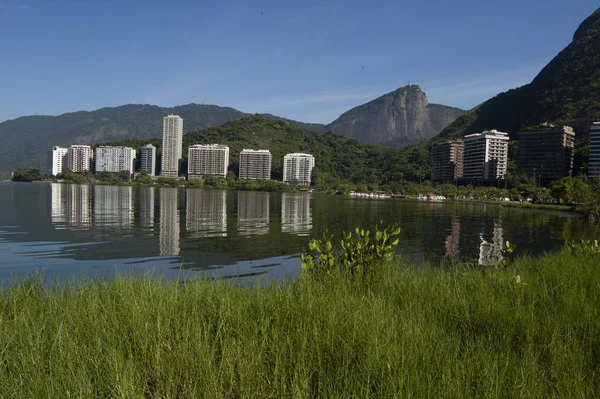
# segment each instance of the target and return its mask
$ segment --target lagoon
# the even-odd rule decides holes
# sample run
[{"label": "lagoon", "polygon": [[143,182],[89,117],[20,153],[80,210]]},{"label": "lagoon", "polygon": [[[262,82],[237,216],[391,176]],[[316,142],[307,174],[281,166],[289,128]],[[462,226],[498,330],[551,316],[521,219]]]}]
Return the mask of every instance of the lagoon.
[{"label": "lagoon", "polygon": [[294,278],[300,270],[300,254],[306,251],[309,238],[321,235],[326,229],[337,236],[357,226],[372,228],[378,223],[399,225],[402,229],[398,251],[415,264],[468,261],[490,266],[502,260],[501,246],[507,240],[516,245],[516,253],[538,254],[558,248],[568,239],[597,238],[600,229],[571,213],[526,209],[504,208],[496,205],[459,202],[432,202],[397,199],[376,199],[309,193],[281,193],[119,186],[0,182],[0,281],[41,272],[46,281],[69,279],[80,276],[109,277],[117,273],[162,275],[174,278],[209,277],[225,278],[238,276],[249,282],[264,277],[280,279]]}]

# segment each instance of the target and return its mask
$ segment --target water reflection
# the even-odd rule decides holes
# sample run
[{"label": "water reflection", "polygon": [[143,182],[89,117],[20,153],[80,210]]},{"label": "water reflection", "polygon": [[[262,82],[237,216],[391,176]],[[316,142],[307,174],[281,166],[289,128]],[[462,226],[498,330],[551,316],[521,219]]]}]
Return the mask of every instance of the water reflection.
[{"label": "water reflection", "polygon": [[139,194],[139,206],[140,224],[142,228],[151,229],[154,227],[155,198],[155,187],[141,187]]},{"label": "water reflection", "polygon": [[178,190],[175,188],[164,188],[160,190],[160,229],[159,238],[160,256],[174,256],[179,255],[180,249],[180,235],[179,214],[177,209],[178,197]]},{"label": "water reflection", "polygon": [[227,237],[227,211],[226,207],[227,201],[227,191],[192,189],[186,191],[186,228],[188,238],[223,237]]},{"label": "water reflection", "polygon": [[282,232],[304,236],[305,235],[309,235],[312,228],[311,198],[310,194],[300,193],[283,193],[281,203],[281,228]]},{"label": "water reflection", "polygon": [[90,229],[92,222],[91,195],[91,186],[87,185],[73,185],[51,184],[51,222],[55,224],[57,229],[66,229],[75,230]]},{"label": "water reflection", "polygon": [[130,186],[97,186],[94,186],[94,212],[93,217],[95,226],[102,227],[110,227],[115,229],[122,228],[127,228],[132,226],[134,217],[133,206],[133,188]]},{"label": "water reflection", "polygon": [[269,233],[270,199],[270,193],[264,192],[238,191],[237,225],[238,235],[263,235]]},{"label": "water reflection", "polygon": [[446,252],[446,256],[456,258],[460,256],[460,218],[457,216],[451,216],[450,225],[451,223],[450,234],[446,237],[445,244]]},{"label": "water reflection", "polygon": [[494,265],[502,262],[504,258],[502,252],[504,241],[503,237],[502,218],[493,219],[493,225],[491,235],[486,237],[485,233],[483,232],[479,234],[480,243],[479,246],[479,256],[478,260],[480,265]]}]

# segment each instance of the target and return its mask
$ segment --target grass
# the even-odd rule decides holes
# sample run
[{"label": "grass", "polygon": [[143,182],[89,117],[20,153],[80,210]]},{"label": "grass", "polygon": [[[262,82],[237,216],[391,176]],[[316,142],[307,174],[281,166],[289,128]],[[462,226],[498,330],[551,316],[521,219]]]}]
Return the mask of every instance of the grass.
[{"label": "grass", "polygon": [[183,284],[147,278],[117,278],[110,281],[78,281],[67,287],[44,288],[38,280],[17,282],[0,294],[0,398],[89,398],[93,397],[152,398],[355,398],[419,397],[444,398],[487,397],[600,398],[600,258],[589,255],[573,255],[565,250],[539,258],[523,257],[504,269],[455,266],[446,268],[382,267],[371,291],[335,278],[320,282],[300,278],[295,282],[245,287],[230,282],[194,281]]}]

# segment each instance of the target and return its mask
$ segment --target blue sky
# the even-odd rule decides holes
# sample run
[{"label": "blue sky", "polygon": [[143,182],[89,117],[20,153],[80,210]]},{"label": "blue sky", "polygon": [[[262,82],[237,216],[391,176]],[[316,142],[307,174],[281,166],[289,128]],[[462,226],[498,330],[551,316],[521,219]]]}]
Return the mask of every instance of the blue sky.
[{"label": "blue sky", "polygon": [[229,1],[197,0],[172,1],[86,0],[0,0],[0,121],[36,113],[53,115],[135,102],[169,106],[193,102],[230,106],[246,112],[265,112],[308,122],[330,122],[346,110],[411,82],[420,85],[427,94],[429,101],[468,109],[500,92],[529,82],[545,64],[569,43],[578,25],[598,7],[597,1],[527,0],[483,1],[479,0],[369,1],[342,0],[328,1]]}]

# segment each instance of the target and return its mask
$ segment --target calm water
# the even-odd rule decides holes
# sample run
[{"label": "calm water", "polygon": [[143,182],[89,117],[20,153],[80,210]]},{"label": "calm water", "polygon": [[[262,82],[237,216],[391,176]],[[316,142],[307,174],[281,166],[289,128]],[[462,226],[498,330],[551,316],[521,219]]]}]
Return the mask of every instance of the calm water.
[{"label": "calm water", "polygon": [[170,276],[230,276],[286,278],[296,276],[300,268],[300,254],[306,250],[308,237],[319,235],[326,229],[337,235],[358,225],[371,228],[378,222],[399,224],[402,228],[399,251],[417,262],[457,259],[478,260],[482,265],[500,261],[502,242],[509,240],[517,245],[517,252],[539,253],[562,245],[566,239],[599,237],[599,229],[567,213],[502,208],[497,206],[467,203],[436,203],[389,199],[366,199],[303,193],[272,193],[101,186],[17,183],[0,182],[0,281],[41,270],[48,281],[82,275],[109,276],[115,273],[152,273]]}]

